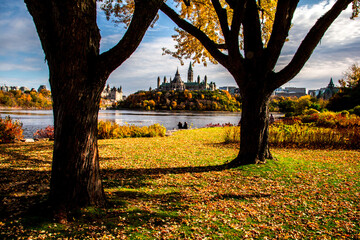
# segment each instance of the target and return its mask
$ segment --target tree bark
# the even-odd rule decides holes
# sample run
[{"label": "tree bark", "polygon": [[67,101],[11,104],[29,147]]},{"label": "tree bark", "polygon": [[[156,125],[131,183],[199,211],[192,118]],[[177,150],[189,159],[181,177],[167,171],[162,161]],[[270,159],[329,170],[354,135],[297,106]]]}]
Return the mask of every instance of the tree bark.
[{"label": "tree bark", "polygon": [[59,221],[66,221],[67,213],[73,209],[89,205],[103,206],[105,202],[105,196],[102,186],[99,168],[97,140],[97,125],[100,96],[101,92],[105,85],[107,77],[100,75],[97,67],[97,58],[99,54],[100,36],[96,23],[96,1],[72,1],[38,1],[26,0],[27,5],[36,25],[39,35],[48,63],[50,75],[49,79],[52,92],[55,134],[49,202],[54,209],[54,214]]},{"label": "tree bark", "polygon": [[247,88],[243,88],[242,93],[242,108],[240,142],[240,150],[238,156],[227,165],[230,167],[236,167],[242,165],[262,163],[266,163],[266,159],[273,159],[268,145],[269,127],[269,112],[268,108],[269,98],[271,94],[266,91],[262,91],[263,88],[259,87],[249,87]]},{"label": "tree bark", "polygon": [[67,215],[69,211],[88,205],[102,206],[105,202],[105,196],[101,181],[99,166],[99,158],[97,142],[97,130],[100,95],[111,72],[124,62],[136,49],[160,7],[162,0],[135,0],[135,11],[128,30],[125,35],[118,44],[104,54],[99,54],[101,36],[96,21],[96,0],[24,0],[33,19],[48,63],[53,101],[55,135],[49,200],[58,221],[66,221]]},{"label": "tree bark", "polygon": [[[50,188],[50,202],[59,218],[62,214],[77,208],[89,205],[102,206],[105,204],[105,195],[102,186],[99,167],[97,139],[97,132],[98,114],[101,89],[90,89],[74,91],[75,86],[70,86],[61,94],[53,95],[53,99],[55,134],[52,170]],[[70,101],[63,101],[66,99],[77,99]]]}]

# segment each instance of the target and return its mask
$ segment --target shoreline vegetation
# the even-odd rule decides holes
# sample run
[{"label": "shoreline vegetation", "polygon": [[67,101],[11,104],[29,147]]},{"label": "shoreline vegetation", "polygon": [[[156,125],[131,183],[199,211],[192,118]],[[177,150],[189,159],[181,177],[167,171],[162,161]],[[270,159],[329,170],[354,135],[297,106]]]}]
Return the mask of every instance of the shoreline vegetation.
[{"label": "shoreline vegetation", "polygon": [[[297,148],[301,148],[322,149],[326,148],[333,149],[360,149],[360,117],[354,114],[344,111],[340,113],[329,112],[317,113],[319,112],[307,111],[309,113],[293,117],[288,117],[277,119],[273,119],[269,127],[269,144],[274,147]],[[163,125],[155,124],[150,126],[120,125],[114,122],[100,120],[98,124],[98,139],[116,139],[127,138],[167,136],[171,135],[174,131],[167,130]],[[10,117],[0,118],[0,143],[8,143],[23,140],[23,133],[21,121],[13,120]],[[216,123],[210,123],[203,128],[210,128],[219,127],[225,129],[224,142],[229,143],[240,143],[240,127],[229,123],[221,125]],[[34,135],[34,140],[45,138],[54,139],[54,126],[49,126],[44,129],[38,129]],[[33,139],[25,139],[25,141],[30,141]]]},{"label": "shoreline vegetation", "polygon": [[43,88],[40,92],[34,91],[27,91],[23,92],[20,90],[11,90],[6,92],[4,91],[0,91],[0,107],[8,107],[17,109],[21,108],[22,109],[32,109],[36,110],[43,109],[52,109],[52,105],[51,92]]},{"label": "shoreline vegetation", "polygon": [[206,90],[194,91],[190,91],[186,90],[182,91],[177,91],[171,90],[169,91],[142,91],[129,95],[125,100],[118,103],[114,108],[117,109],[140,109],[149,111],[154,110],[177,110],[200,111],[224,111],[237,112],[241,111],[240,97],[238,94],[232,95],[227,91],[221,90],[210,91]]},{"label": "shoreline vegetation", "polygon": [[109,139],[99,140],[99,153],[105,193],[108,200],[107,208],[88,207],[74,213],[74,217],[65,224],[54,223],[51,218],[46,203],[49,187],[53,142],[0,144],[0,171],[2,178],[0,189],[3,205],[0,206],[0,238],[55,239],[64,238],[81,239],[178,239],[223,238],[227,239],[244,238],[264,239],[269,238],[319,238],[323,239],[336,238],[356,239],[360,237],[359,211],[360,187],[360,150],[319,150],[279,148],[272,148],[273,155],[277,160],[269,161],[265,164],[244,166],[234,169],[224,169],[219,166],[235,158],[238,152],[238,143],[224,143],[224,128],[214,127],[175,132],[169,137]]}]

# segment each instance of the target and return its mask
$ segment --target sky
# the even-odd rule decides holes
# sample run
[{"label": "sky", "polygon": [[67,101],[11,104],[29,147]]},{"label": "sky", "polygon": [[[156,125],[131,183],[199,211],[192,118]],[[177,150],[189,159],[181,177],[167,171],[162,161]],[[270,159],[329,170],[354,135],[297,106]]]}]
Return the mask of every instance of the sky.
[{"label": "sky", "polygon": [[[37,89],[41,85],[45,85],[49,88],[49,75],[45,57],[33,21],[22,0],[0,0],[0,86],[24,86]],[[125,96],[140,90],[156,89],[158,75],[162,80],[165,75],[169,79],[174,77],[177,67],[183,80],[187,81],[187,70],[191,61],[185,59],[183,67],[178,60],[162,53],[162,48],[174,49],[174,42],[171,37],[174,33],[175,24],[160,12],[160,18],[155,27],[148,30],[141,44],[131,57],[112,73],[107,81],[110,86],[122,86]],[[326,87],[332,77],[336,85],[351,64],[360,63],[360,19],[350,20],[351,12],[350,6],[333,24],[327,32],[309,60],[300,73],[283,87],[304,87],[308,90]],[[334,0],[323,1],[315,0],[301,0],[294,16],[293,24],[289,37],[290,41],[286,43],[276,67],[276,71],[282,69],[290,60],[304,37],[316,20],[324,14],[333,4]],[[121,38],[126,30],[122,25],[117,25],[111,21],[107,21],[103,13],[99,9],[98,14],[98,24],[102,38],[100,51],[104,52],[114,46]],[[202,80],[206,74],[209,81],[216,82],[217,87],[228,86],[236,86],[235,81],[224,67],[208,63],[207,68],[200,64],[193,67],[195,80],[199,74]]]}]

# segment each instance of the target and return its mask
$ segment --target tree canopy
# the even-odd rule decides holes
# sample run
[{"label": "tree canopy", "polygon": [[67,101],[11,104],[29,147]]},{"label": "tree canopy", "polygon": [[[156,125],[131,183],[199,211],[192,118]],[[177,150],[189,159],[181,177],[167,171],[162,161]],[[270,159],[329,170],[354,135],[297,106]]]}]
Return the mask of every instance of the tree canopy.
[{"label": "tree canopy", "polygon": [[161,6],[161,11],[167,15],[177,26],[176,30],[177,34],[172,37],[176,40],[175,53],[165,48],[165,52],[179,59],[186,58],[191,58],[199,63],[209,60],[214,63],[219,63],[227,69],[238,85],[243,102],[242,109],[240,151],[238,157],[229,164],[232,166],[260,162],[272,157],[268,148],[268,105],[270,96],[274,90],[289,81],[297,75],[308,60],[330,26],[341,13],[352,3],[353,9],[352,20],[359,15],[359,0],[337,0],[327,12],[317,20],[300,44],[297,50],[288,64],[277,72],[275,68],[289,33],[295,11],[300,0],[183,0],[165,1]]},{"label": "tree canopy", "polygon": [[[190,6],[187,6],[184,1],[176,0],[177,6],[180,10],[179,17],[188,21],[195,27],[207,35],[207,36],[222,52],[226,52],[229,48],[226,44],[226,40],[233,29],[228,27],[240,20],[236,16],[236,10],[234,16],[233,2],[224,0],[218,1],[203,0],[191,1]],[[175,28],[176,34],[172,36],[176,43],[176,52],[164,48],[164,53],[168,54],[182,61],[183,58],[189,58],[198,63],[202,62],[205,66],[208,60],[216,65],[217,61],[209,52],[199,40],[188,32],[180,28]],[[268,43],[275,14],[276,8],[276,0],[262,0],[258,1],[258,10],[260,18],[261,34],[262,40],[265,45]],[[239,29],[239,45],[240,49],[244,48],[242,37],[243,37],[243,33],[242,29]]]},{"label": "tree canopy", "polygon": [[[186,20],[207,35],[207,37],[217,45],[220,50],[226,52],[228,46],[225,43],[225,38],[235,26],[231,24],[241,19],[234,19],[234,10],[231,6],[235,6],[235,1],[217,0],[201,0],[191,1],[190,6],[186,6],[185,1],[179,0],[174,0],[177,4],[177,9],[180,9],[179,17]],[[164,53],[168,54],[182,61],[183,58],[190,58],[198,63],[203,62],[206,66],[206,62],[209,61],[216,64],[217,62],[200,41],[188,32],[180,28],[175,28],[176,34],[172,36],[176,43],[175,52],[165,48],[163,49]],[[261,38],[265,48],[266,47],[270,39],[275,18],[275,14],[277,10],[282,11],[281,8],[277,9],[277,4],[282,1],[272,0],[256,0],[258,13],[260,18]],[[352,4],[353,11],[350,18],[353,19],[359,15],[360,4],[360,0],[354,0]],[[239,47],[242,51],[244,48],[244,41],[243,28],[240,26],[239,33]]]},{"label": "tree canopy", "polygon": [[360,65],[356,64],[353,64],[344,74],[344,78],[340,79],[339,82],[341,87],[344,88],[353,88],[357,86],[355,85],[358,85],[360,81]]},{"label": "tree canopy", "polygon": [[339,80],[341,87],[340,91],[336,94],[329,100],[329,104],[327,106],[328,109],[336,111],[347,110],[351,109],[359,105],[360,105],[360,66],[356,64],[353,64],[348,71],[344,73],[344,78]]}]

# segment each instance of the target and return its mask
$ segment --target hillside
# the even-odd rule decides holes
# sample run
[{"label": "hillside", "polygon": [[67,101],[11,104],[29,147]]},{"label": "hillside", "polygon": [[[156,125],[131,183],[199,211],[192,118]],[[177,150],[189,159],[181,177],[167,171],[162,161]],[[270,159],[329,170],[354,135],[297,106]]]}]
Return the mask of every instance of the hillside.
[{"label": "hillside", "polygon": [[19,90],[12,90],[7,92],[3,91],[0,91],[0,107],[20,108],[29,109],[51,109],[52,107],[51,91],[44,89],[40,91],[42,92],[30,91],[23,92]]},{"label": "hillside", "polygon": [[118,108],[136,109],[153,110],[182,110],[205,111],[240,111],[240,107],[239,96],[232,96],[226,91],[219,90],[213,91],[175,91],[142,91],[132,94],[124,101],[119,103]]}]

